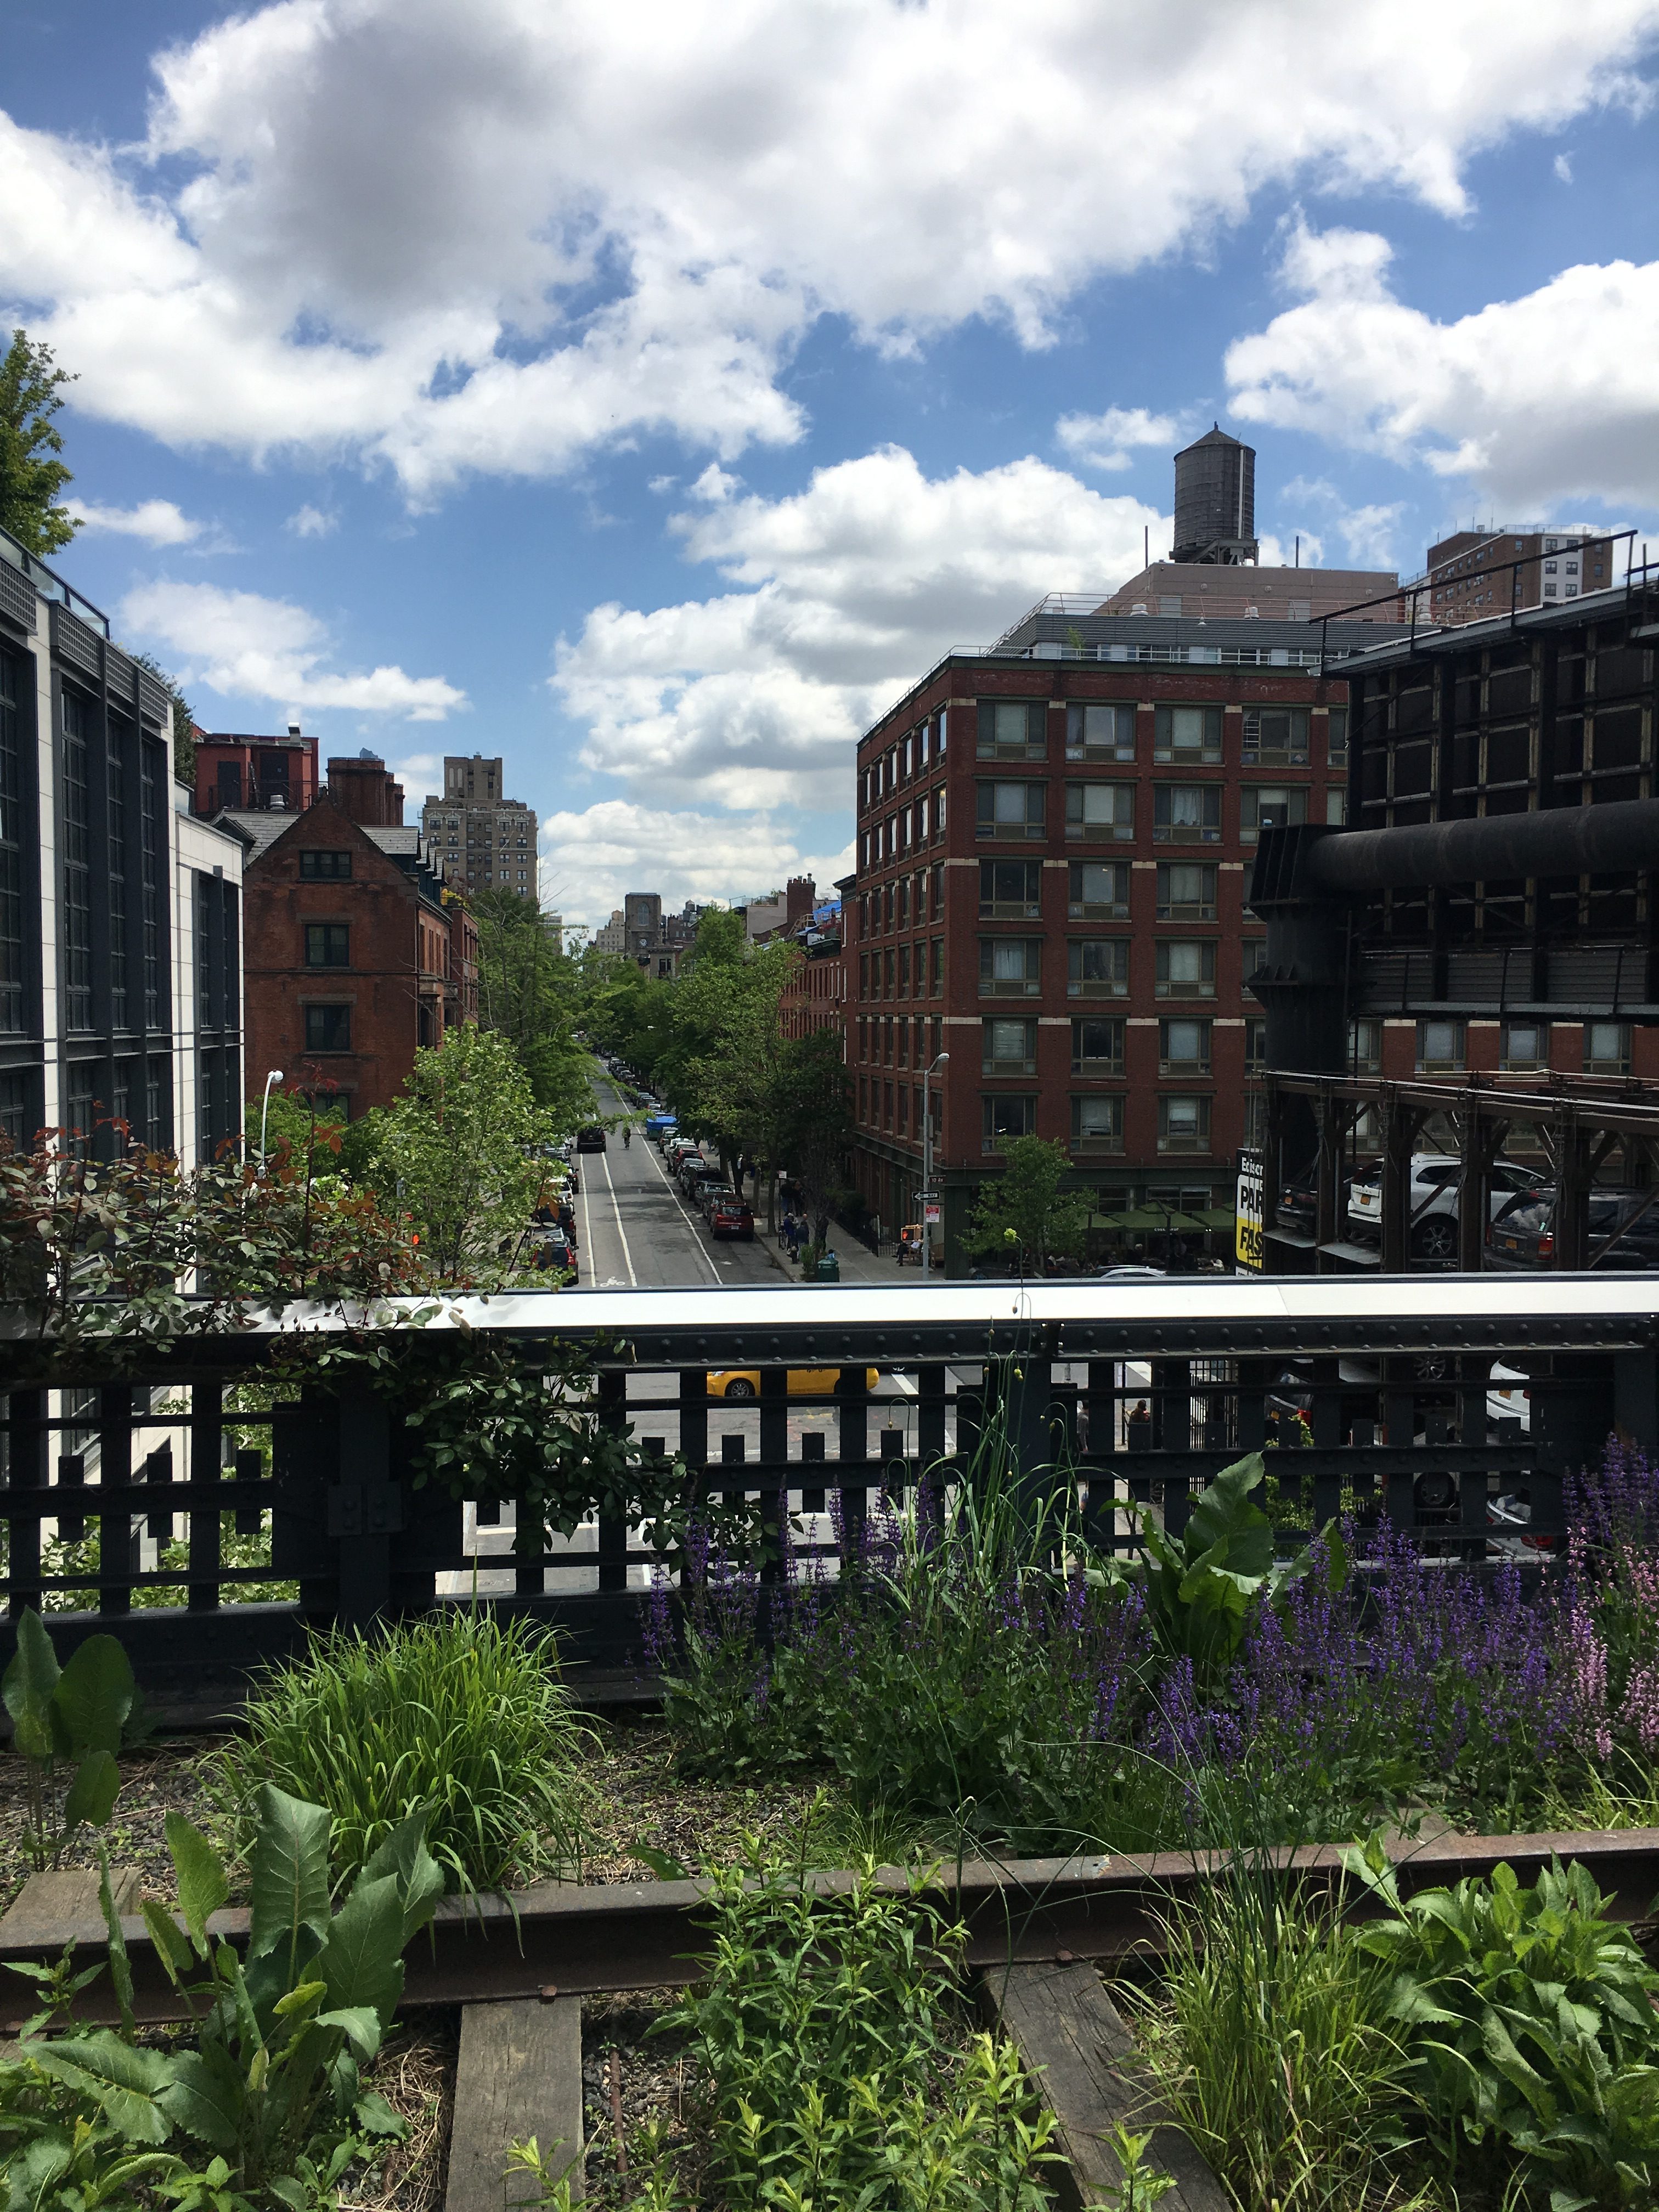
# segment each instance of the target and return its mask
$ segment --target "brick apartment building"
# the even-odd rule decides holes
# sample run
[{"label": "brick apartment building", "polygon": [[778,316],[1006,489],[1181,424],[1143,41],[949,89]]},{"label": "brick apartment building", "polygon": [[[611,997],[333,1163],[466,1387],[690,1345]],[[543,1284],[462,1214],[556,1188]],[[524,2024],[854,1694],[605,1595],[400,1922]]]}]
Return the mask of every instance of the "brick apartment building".
[{"label": "brick apartment building", "polygon": [[868,1208],[888,1226],[915,1219],[921,1179],[922,1069],[945,1050],[951,1058],[932,1092],[947,1273],[966,1272],[962,1241],[974,1196],[1012,1136],[1032,1133],[1068,1146],[1075,1181],[1110,1218],[1161,1212],[1228,1238],[1237,1152],[1250,1133],[1251,1077],[1262,1046],[1261,1009],[1245,990],[1265,935],[1243,903],[1260,825],[1273,819],[1340,823],[1346,802],[1346,685],[1328,670],[1395,629],[1367,622],[1329,625],[1322,673],[1318,634],[1298,623],[1081,615],[1041,609],[985,655],[951,654],[876,724],[857,747],[857,871],[844,882],[848,1059],[854,1078],[857,1182]]},{"label": "brick apartment building", "polygon": [[329,760],[326,785],[314,804],[297,814],[268,809],[226,812],[219,821],[240,833],[249,851],[244,871],[246,1065],[250,1091],[262,1085],[268,1069],[281,1068],[289,1090],[342,1099],[350,1119],[397,1098],[419,1047],[439,1044],[447,1029],[477,1018],[477,929],[464,902],[446,889],[441,866],[425,848],[419,829],[403,821],[404,792],[377,757]]},{"label": "brick apartment building", "polygon": [[430,851],[443,860],[448,880],[466,890],[503,889],[535,902],[538,897],[537,817],[529,805],[504,796],[504,765],[501,757],[447,757],[444,764],[445,788],[442,796],[428,796],[422,804],[422,828]]},{"label": "brick apartment building", "polygon": [[1444,629],[1508,615],[1511,611],[1559,604],[1607,589],[1614,584],[1615,542],[1586,530],[1553,530],[1533,523],[1455,532],[1429,547],[1418,604],[1419,619]]},{"label": "brick apartment building", "polygon": [[222,811],[238,811],[276,808],[298,811],[313,804],[320,787],[318,738],[303,734],[298,722],[289,723],[286,736],[196,732],[195,811],[209,818]]}]

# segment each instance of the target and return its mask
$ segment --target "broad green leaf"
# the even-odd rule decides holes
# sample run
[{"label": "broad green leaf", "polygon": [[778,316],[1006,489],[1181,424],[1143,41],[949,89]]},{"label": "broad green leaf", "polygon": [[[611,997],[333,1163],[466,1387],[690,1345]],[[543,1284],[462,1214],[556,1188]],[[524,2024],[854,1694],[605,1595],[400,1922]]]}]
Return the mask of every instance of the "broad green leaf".
[{"label": "broad green leaf", "polygon": [[672,1856],[636,1842],[629,1846],[629,1855],[645,1863],[659,1881],[682,1881],[689,1878],[689,1871],[681,1861]]},{"label": "broad green leaf", "polygon": [[216,2150],[231,2151],[237,2148],[247,2090],[241,2071],[223,2044],[209,2039],[198,2051],[185,2053],[173,2063],[173,2077],[163,2095],[164,2108],[174,2122]]},{"label": "broad green leaf", "polygon": [[14,1723],[15,1747],[22,1755],[37,1759],[49,1759],[55,1753],[51,1723],[52,1697],[61,1674],[53,1648],[38,1612],[27,1607],[17,1621],[15,1654],[0,1685],[0,1696]]},{"label": "broad green leaf", "polygon": [[407,2133],[407,2124],[389,2105],[380,2093],[372,2089],[364,2092],[359,2098],[351,2116],[351,2124],[357,2132],[373,2136],[400,2138]]},{"label": "broad green leaf", "polygon": [[337,2028],[343,2034],[359,2060],[366,2064],[374,2059],[381,2040],[382,2025],[379,2014],[368,2006],[352,2006],[336,2008],[319,2014],[314,2024],[320,2028]]},{"label": "broad green leaf", "polygon": [[317,1961],[317,1969],[327,1984],[333,2008],[372,2007],[384,2022],[389,2022],[403,1988],[403,1912],[395,1875],[358,1881],[333,1921]]},{"label": "broad green leaf", "polygon": [[312,1980],[298,1984],[278,1999],[273,2009],[276,2017],[290,2023],[297,2016],[311,2014],[327,1995],[327,1985],[320,1980]]},{"label": "broad green leaf", "polygon": [[129,2140],[157,2144],[167,2140],[172,2126],[163,2100],[175,2063],[157,2051],[132,2045],[114,2031],[105,2030],[60,2041],[27,2043],[27,2053],[43,2071],[71,2089],[91,2097]]},{"label": "broad green leaf", "polygon": [[115,1759],[107,1749],[99,1748],[90,1753],[81,1764],[64,1800],[64,1821],[66,1831],[87,1825],[101,1828],[108,1822],[121,1783]]},{"label": "broad green leaf", "polygon": [[205,1957],[208,1943],[205,1924],[209,1917],[224,1904],[229,1893],[228,1880],[222,1863],[205,1836],[179,1813],[169,1809],[164,1823],[164,1832],[175,1869],[180,1912],[199,1954]]},{"label": "broad green leaf", "polygon": [[58,2185],[70,2169],[73,2156],[70,2139],[62,2130],[55,2130],[31,2142],[20,2157],[6,2169],[3,2177],[9,2187],[8,2212],[46,2212],[46,2208],[59,2206],[64,2201]]},{"label": "broad green leaf", "polygon": [[404,1945],[430,1919],[445,1887],[443,1873],[428,1850],[425,1844],[426,1817],[418,1812],[400,1822],[368,1860],[357,1878],[361,1881],[393,1876],[398,1880]]},{"label": "broad green leaf", "polygon": [[1188,1559],[1195,1558],[1224,1540],[1231,1547],[1247,1531],[1260,1528],[1268,1537],[1268,1557],[1261,1571],[1271,1564],[1271,1522],[1250,1500],[1249,1492],[1262,1481],[1265,1471],[1262,1455],[1258,1450],[1220,1472],[1194,1502],[1183,1534]]},{"label": "broad green leaf", "polygon": [[143,1899],[140,1907],[153,1944],[175,1984],[195,1965],[195,1956],[189,1941],[172,1915],[153,1899]]},{"label": "broad green leaf", "polygon": [[135,1700],[136,1685],[129,1660],[120,1643],[112,1635],[98,1634],[80,1644],[64,1666],[53,1692],[53,1702],[64,1719],[72,1752],[79,1757],[100,1748],[113,1756],[121,1747],[123,1728]]},{"label": "broad green leaf", "polygon": [[[331,1818],[325,1808],[305,1803],[267,1783],[258,1791],[256,1832],[252,1860],[251,1958],[283,1950],[297,1964],[301,1930],[325,1937],[329,1925],[329,1855]],[[295,1979],[295,1964],[289,1964],[289,1979]]]}]

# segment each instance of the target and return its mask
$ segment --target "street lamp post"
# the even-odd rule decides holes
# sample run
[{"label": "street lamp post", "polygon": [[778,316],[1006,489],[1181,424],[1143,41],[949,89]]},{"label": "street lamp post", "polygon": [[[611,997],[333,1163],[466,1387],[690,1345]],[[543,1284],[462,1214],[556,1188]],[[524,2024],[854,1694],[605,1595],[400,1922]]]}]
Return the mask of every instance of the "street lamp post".
[{"label": "street lamp post", "polygon": [[924,1072],[923,1090],[923,1134],[924,1164],[923,1194],[921,1206],[922,1221],[921,1267],[925,1281],[931,1274],[931,1237],[927,1213],[928,1204],[933,1200],[933,1133],[930,1092],[932,1077],[948,1064],[950,1054],[941,1051]]},{"label": "street lamp post", "polygon": [[259,1172],[262,1178],[265,1173],[266,1161],[266,1132],[270,1094],[273,1083],[281,1083],[284,1079],[283,1071],[273,1068],[267,1073],[262,1102]]}]

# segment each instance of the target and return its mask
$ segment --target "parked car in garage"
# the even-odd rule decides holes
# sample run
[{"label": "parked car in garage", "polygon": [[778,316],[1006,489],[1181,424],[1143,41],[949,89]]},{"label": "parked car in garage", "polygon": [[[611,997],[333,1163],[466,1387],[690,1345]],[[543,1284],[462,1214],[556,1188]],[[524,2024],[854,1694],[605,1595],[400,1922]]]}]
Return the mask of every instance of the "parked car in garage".
[{"label": "parked car in garage", "polygon": [[[1462,1164],[1456,1156],[1421,1153],[1413,1156],[1409,1205],[1410,1216],[1409,1248],[1412,1256],[1449,1263],[1457,1258],[1459,1237],[1459,1184]],[[1376,1243],[1382,1233],[1382,1184],[1380,1167],[1365,1177],[1356,1176],[1350,1191],[1346,1214],[1349,1234],[1358,1242]],[[1489,1219],[1495,1218],[1517,1196],[1537,1190],[1538,1174],[1509,1162],[1498,1161],[1490,1170]]]},{"label": "parked car in garage", "polygon": [[[1659,1269],[1659,1194],[1652,1188],[1606,1187],[1591,1190],[1588,1201],[1589,1259],[1590,1266],[1608,1273]],[[1547,1269],[1553,1267],[1555,1259],[1554,1219],[1557,1194],[1553,1186],[1545,1186],[1515,1201],[1495,1218],[1487,1230],[1487,1263],[1495,1269]]]}]

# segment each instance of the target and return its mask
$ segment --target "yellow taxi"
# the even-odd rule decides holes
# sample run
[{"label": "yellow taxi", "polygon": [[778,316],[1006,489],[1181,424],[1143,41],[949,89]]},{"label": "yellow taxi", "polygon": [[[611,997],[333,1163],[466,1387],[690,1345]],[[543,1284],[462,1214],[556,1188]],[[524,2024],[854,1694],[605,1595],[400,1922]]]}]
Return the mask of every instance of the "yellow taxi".
[{"label": "yellow taxi", "polygon": [[[708,1395],[732,1401],[751,1401],[759,1397],[760,1370],[710,1371],[707,1376]],[[829,1396],[834,1393],[845,1370],[840,1368],[790,1368],[787,1371],[788,1396]],[[866,1368],[866,1388],[873,1389],[880,1376],[878,1368]]]}]

